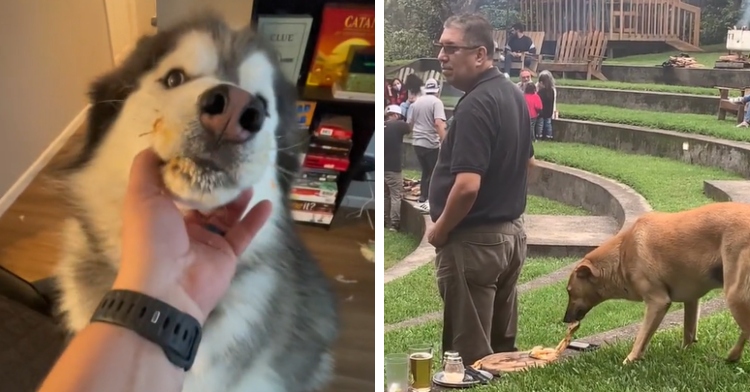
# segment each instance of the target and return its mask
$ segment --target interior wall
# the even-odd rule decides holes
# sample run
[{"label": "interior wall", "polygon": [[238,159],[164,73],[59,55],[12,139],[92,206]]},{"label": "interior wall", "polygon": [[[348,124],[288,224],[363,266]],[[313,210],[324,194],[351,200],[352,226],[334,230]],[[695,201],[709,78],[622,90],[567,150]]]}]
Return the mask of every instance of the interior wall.
[{"label": "interior wall", "polygon": [[112,66],[104,0],[72,0],[60,1],[38,0],[0,1],[0,117],[2,130],[0,134],[0,195],[6,194],[9,190],[71,122],[84,110],[87,104],[86,92],[92,79]]}]

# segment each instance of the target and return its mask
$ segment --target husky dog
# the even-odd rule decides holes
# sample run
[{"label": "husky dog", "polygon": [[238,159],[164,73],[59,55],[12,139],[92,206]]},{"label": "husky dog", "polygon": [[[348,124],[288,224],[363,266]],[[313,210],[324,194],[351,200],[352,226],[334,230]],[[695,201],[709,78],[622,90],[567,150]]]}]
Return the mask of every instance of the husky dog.
[{"label": "husky dog", "polygon": [[61,295],[59,308],[66,326],[73,334],[86,326],[103,295],[111,288],[118,269],[120,253],[121,208],[133,158],[140,150],[151,146],[163,160],[163,181],[185,209],[209,211],[227,204],[250,186],[255,190],[251,206],[266,198],[273,203],[271,217],[241,258],[232,285],[213,313],[209,315],[194,365],[188,373],[183,392],[225,391],[299,392],[323,390],[333,374],[332,347],[339,333],[337,304],[331,285],[296,233],[287,203],[291,180],[299,166],[298,153],[306,134],[299,135],[295,119],[296,88],[282,76],[275,54],[249,27],[241,31],[232,31],[216,13],[205,13],[174,27],[140,39],[132,54],[117,68],[92,83],[90,94],[91,106],[85,143],[61,179],[75,211],[64,227],[64,248],[57,275]]}]

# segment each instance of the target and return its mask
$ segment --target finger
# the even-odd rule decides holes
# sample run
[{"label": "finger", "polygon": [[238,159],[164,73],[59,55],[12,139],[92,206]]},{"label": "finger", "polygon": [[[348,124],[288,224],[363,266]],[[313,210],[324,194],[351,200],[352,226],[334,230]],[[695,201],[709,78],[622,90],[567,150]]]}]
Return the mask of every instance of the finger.
[{"label": "finger", "polygon": [[227,241],[237,256],[241,255],[261,228],[266,222],[270,215],[272,206],[270,201],[264,200],[255,205],[242,220],[229,230],[225,237]]},{"label": "finger", "polygon": [[241,193],[234,201],[212,212],[204,218],[205,222],[207,223],[206,228],[213,232],[223,235],[240,220],[246,211],[249,203],[252,197],[252,190],[246,190]]},{"label": "finger", "polygon": [[162,178],[160,174],[160,168],[162,161],[151,148],[147,148],[136,155],[131,166],[129,184],[126,192],[132,197],[144,198],[161,194],[163,189]]},{"label": "finger", "polygon": [[233,225],[241,219],[246,210],[249,203],[252,198],[253,194],[253,190],[251,188],[240,193],[240,195],[232,202],[225,206],[225,212],[224,219],[229,225]]},{"label": "finger", "polygon": [[208,215],[207,217],[208,221],[216,225],[229,227],[233,226],[241,219],[247,208],[253,194],[251,189],[242,192],[235,200]]},{"label": "finger", "polygon": [[184,219],[186,224],[192,223],[193,224],[201,225],[206,223],[207,221],[207,217],[202,214],[198,211],[194,210],[190,210],[185,214]]}]

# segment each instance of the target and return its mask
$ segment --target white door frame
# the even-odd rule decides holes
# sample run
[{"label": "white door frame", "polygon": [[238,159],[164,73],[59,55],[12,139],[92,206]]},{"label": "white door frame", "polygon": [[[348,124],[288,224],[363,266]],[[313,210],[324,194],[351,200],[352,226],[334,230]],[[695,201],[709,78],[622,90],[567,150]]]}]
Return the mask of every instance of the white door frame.
[{"label": "white door frame", "polygon": [[119,65],[129,53],[133,50],[138,38],[138,31],[136,7],[135,0],[105,0],[105,5],[112,57],[115,66]]}]

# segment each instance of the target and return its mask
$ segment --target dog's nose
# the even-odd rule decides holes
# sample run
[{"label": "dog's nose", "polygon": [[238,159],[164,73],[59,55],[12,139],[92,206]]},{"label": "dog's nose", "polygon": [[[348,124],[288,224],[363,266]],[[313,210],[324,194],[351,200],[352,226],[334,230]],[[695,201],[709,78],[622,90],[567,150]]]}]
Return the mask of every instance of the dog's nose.
[{"label": "dog's nose", "polygon": [[200,122],[207,131],[216,136],[219,141],[243,143],[249,140],[253,135],[259,131],[264,122],[266,109],[263,100],[238,87],[226,84],[220,84],[205,91],[199,98],[199,116]]}]

